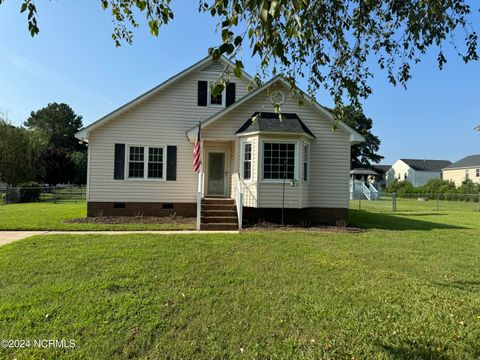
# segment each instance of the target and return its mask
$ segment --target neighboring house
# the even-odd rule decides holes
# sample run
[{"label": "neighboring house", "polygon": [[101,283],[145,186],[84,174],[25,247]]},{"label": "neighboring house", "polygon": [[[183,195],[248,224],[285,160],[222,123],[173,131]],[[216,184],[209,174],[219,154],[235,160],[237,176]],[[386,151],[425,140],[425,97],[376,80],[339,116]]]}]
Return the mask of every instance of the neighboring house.
[{"label": "neighboring house", "polygon": [[[282,207],[284,171],[286,176],[285,196],[286,222],[298,222],[300,218],[307,222],[332,224],[348,220],[350,145],[364,141],[363,137],[341,121],[336,131],[330,130],[336,122],[330,113],[317,103],[308,99],[301,105],[298,97],[293,96],[288,83],[278,76],[250,92],[246,91],[252,78],[244,72],[241,78],[232,77],[231,82],[223,93],[215,97],[211,95],[209,84],[218,80],[225,68],[234,66],[224,58],[215,63],[208,57],[80,131],[76,136],[88,143],[88,175],[87,188],[88,216],[115,215],[197,216],[202,229],[237,228],[237,216],[253,223],[262,219],[279,221]],[[197,136],[199,122],[201,122],[201,174],[195,174],[192,169],[194,143]],[[282,121],[272,113],[274,103],[279,103],[286,118]]]},{"label": "neighboring house", "polygon": [[395,179],[399,181],[408,181],[415,187],[421,186],[431,179],[438,178],[442,178],[442,169],[451,164],[451,162],[447,160],[400,159],[396,161],[386,173],[387,186],[395,180]]},{"label": "neighboring house", "polygon": [[468,156],[448,166],[443,169],[443,179],[453,181],[456,186],[460,186],[465,179],[470,179],[476,183],[480,183],[480,154],[478,155],[474,155]]},{"label": "neighboring house", "polygon": [[375,176],[374,181],[375,186],[379,189],[383,189],[386,185],[386,175],[389,170],[390,170],[391,166],[391,165],[372,164],[371,166],[373,170],[377,172],[378,174],[379,175]]}]

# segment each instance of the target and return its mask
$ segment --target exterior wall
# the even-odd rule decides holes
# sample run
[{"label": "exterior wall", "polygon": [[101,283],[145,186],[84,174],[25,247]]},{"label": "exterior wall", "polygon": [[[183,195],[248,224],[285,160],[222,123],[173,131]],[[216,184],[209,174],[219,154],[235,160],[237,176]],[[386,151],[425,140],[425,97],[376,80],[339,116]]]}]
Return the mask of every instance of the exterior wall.
[{"label": "exterior wall", "polygon": [[480,185],[480,177],[476,177],[476,169],[478,168],[463,168],[461,169],[449,169],[443,170],[443,179],[445,180],[452,181],[454,182],[456,186],[461,186],[462,182],[465,180],[466,170],[468,171],[468,177],[475,183],[479,183]]},{"label": "exterior wall", "polygon": [[418,187],[423,185],[431,179],[437,178],[441,178],[441,172],[416,171],[402,161],[398,159],[392,166],[390,170],[386,173],[387,185],[388,185],[396,179],[399,181],[409,181],[413,186]]},{"label": "exterior wall", "polygon": [[246,136],[238,137],[235,142],[237,156],[236,161],[234,168],[235,178],[237,173],[240,174],[241,161],[242,157],[241,152],[241,147],[244,142],[252,142],[252,172],[250,180],[245,180],[240,178],[240,185],[243,192],[243,200],[244,206],[253,207],[258,207],[258,191],[257,187],[258,175],[258,149],[259,139],[258,134],[254,136]]},{"label": "exterior wall", "polygon": [[[196,202],[197,176],[192,170],[192,157],[193,145],[188,142],[185,134],[188,129],[222,109],[218,107],[197,107],[197,80],[213,81],[217,79],[219,74],[211,71],[211,66],[204,69],[207,71],[198,70],[177,81],[114,119],[93,130],[89,137],[89,158],[88,201],[93,202],[170,202],[174,203],[185,202],[189,203]],[[177,181],[133,180],[113,180],[114,160],[114,143],[146,145],[177,145]],[[246,95],[247,91],[248,79],[235,79],[237,100]]]},{"label": "exterior wall", "polygon": [[[350,139],[350,135],[342,129],[332,131],[332,124],[329,118],[309,104],[299,105],[298,99],[293,98],[287,88],[283,89],[286,96],[285,102],[282,106],[282,111],[286,113],[296,113],[305,124],[315,135],[316,139],[308,139],[310,146],[310,177],[307,186],[308,190],[303,189],[304,183],[295,188],[287,188],[286,203],[288,207],[341,208],[349,208]],[[218,139],[235,138],[234,134],[255,111],[273,111],[267,92],[258,94],[255,98],[250,99],[227,114],[221,119],[204,128],[203,134],[205,138]],[[281,193],[281,184],[273,184],[263,183],[261,179],[261,168],[260,162],[257,172],[257,207],[281,207],[282,198]],[[297,181],[301,179],[302,170],[300,165]],[[257,148],[254,156],[261,156]],[[303,195],[307,195],[304,199]]]},{"label": "exterior wall", "polygon": [[[348,208],[311,208],[294,209],[290,208],[285,209],[284,214],[284,222],[287,224],[306,226],[311,225],[348,225],[349,213]],[[244,224],[249,225],[253,225],[259,222],[268,221],[266,222],[281,223],[281,208],[257,208],[245,207],[243,212],[244,218]]]},{"label": "exterior wall", "polygon": [[118,208],[118,203],[110,202],[88,202],[87,207],[87,217],[114,216],[170,216],[172,215],[186,217],[196,217],[196,203],[151,203],[129,202],[122,204],[125,207]]}]

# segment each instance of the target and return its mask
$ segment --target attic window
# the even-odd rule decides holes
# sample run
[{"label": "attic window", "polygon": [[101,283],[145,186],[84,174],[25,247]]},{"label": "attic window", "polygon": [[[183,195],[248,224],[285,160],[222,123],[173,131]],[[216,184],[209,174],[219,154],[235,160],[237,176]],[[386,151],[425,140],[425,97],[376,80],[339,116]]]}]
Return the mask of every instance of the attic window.
[{"label": "attic window", "polygon": [[220,94],[214,96],[211,91],[211,87],[213,86],[214,82],[209,82],[208,87],[208,93],[207,97],[208,101],[208,106],[212,106],[225,107],[226,92],[224,88]]}]

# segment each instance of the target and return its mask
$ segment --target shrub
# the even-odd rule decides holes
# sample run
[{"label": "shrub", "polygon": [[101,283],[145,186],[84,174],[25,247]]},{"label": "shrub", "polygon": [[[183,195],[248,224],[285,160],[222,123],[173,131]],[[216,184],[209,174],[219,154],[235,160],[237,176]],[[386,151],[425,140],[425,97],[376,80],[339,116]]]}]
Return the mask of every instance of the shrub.
[{"label": "shrub", "polygon": [[395,192],[400,196],[405,196],[408,194],[414,194],[418,193],[418,189],[413,186],[410,182],[406,181],[402,181],[394,180],[393,182],[386,187],[385,191],[389,193],[393,193]]},{"label": "shrub", "polygon": [[18,190],[18,201],[22,203],[35,202],[39,201],[41,193],[42,193],[42,188],[40,184],[33,182],[27,182],[29,183],[24,183],[19,185]]}]

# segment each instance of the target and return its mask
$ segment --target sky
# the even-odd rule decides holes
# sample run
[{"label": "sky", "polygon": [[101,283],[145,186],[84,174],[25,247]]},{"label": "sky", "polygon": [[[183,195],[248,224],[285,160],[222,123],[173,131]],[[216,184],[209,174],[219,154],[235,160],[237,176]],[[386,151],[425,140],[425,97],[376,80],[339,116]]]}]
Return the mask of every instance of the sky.
[{"label": "sky", "polygon": [[[151,36],[144,25],[136,31],[133,45],[127,45],[117,48],[111,38],[113,28],[109,12],[101,9],[100,0],[70,1],[49,1],[37,2],[40,34],[34,38],[29,36],[25,14],[19,14],[20,1],[6,0],[0,7],[0,113],[6,113],[13,124],[21,125],[31,111],[40,109],[51,102],[65,102],[83,117],[84,126],[91,123],[205,57],[209,47],[217,45],[220,37],[215,31],[215,20],[206,14],[198,13],[198,1],[173,1],[174,21],[160,31],[159,37]],[[480,153],[480,133],[472,130],[480,123],[480,62],[466,64],[450,52],[448,62],[442,72],[437,69],[435,52],[426,55],[420,64],[413,66],[413,78],[406,89],[389,85],[384,72],[377,71],[370,83],[374,93],[363,102],[365,114],[374,120],[373,132],[382,140],[380,152],[385,158],[381,163],[390,164],[400,158],[441,159],[456,161],[468,155]],[[247,71],[252,75],[259,69],[256,60],[249,57],[250,51],[246,48],[242,57]],[[327,91],[321,90],[317,93],[317,101],[326,106],[332,106],[332,101]],[[476,30],[480,32],[480,14],[474,16]],[[299,86],[304,88],[305,80],[298,79]]]}]

